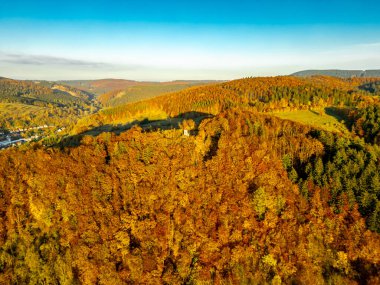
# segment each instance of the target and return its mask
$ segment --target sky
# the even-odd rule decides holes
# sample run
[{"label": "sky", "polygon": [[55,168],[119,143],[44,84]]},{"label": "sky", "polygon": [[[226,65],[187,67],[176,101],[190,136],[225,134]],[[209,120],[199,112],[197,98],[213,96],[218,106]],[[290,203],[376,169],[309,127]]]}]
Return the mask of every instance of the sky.
[{"label": "sky", "polygon": [[226,80],[251,76],[266,76],[283,75],[306,69],[380,69],[380,0],[326,0],[312,1],[244,0],[226,1],[222,0],[162,1],[141,0],[137,1],[73,0],[61,1],[33,0],[0,0],[0,76],[18,79],[38,79],[55,80],[117,78],[162,81],[185,79],[211,79]]}]

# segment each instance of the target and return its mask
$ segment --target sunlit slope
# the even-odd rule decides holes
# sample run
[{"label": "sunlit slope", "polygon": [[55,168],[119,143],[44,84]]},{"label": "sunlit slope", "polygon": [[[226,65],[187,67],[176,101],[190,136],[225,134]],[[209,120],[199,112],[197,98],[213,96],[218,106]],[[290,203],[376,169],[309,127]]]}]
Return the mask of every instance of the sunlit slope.
[{"label": "sunlit slope", "polygon": [[70,108],[48,107],[31,105],[20,103],[0,103],[0,129],[11,130],[22,128],[33,127],[45,125],[59,127],[68,126],[76,123],[79,117],[86,115],[86,111],[82,111],[74,108]]},{"label": "sunlit slope", "polygon": [[0,128],[5,129],[11,129],[42,125],[46,124],[60,126],[69,124],[76,121],[80,117],[86,115],[96,109],[96,103],[92,102],[92,95],[74,88],[45,81],[25,81],[1,78],[0,81]]},{"label": "sunlit slope", "polygon": [[312,126],[322,128],[328,131],[339,132],[343,133],[348,132],[344,119],[346,119],[338,113],[335,113],[333,108],[325,108],[327,109],[319,108],[321,109],[305,110],[298,110],[292,111],[271,113],[275,116],[280,118],[289,120]]},{"label": "sunlit slope", "polygon": [[41,105],[39,106],[50,104],[58,106],[64,106],[83,105],[89,103],[88,98],[79,90],[63,86],[55,85],[49,82],[38,82],[7,79],[0,79],[0,102],[16,103],[17,102],[34,105]]}]

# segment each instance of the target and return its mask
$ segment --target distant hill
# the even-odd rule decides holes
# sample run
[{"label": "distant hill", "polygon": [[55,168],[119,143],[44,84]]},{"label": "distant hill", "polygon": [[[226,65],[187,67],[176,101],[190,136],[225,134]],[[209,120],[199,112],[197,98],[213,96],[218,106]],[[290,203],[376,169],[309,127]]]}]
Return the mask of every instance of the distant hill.
[{"label": "distant hill", "polygon": [[111,107],[139,101],[152,98],[167,93],[175,92],[180,91],[187,88],[215,83],[221,83],[217,81],[178,81],[155,83],[148,83],[139,85],[131,86],[122,90],[114,90],[101,95],[97,99],[105,106]]},{"label": "distant hill", "polygon": [[100,79],[98,80],[75,80],[61,81],[57,81],[57,84],[62,84],[67,85],[92,93],[96,95],[100,95],[109,92],[113,90],[121,90],[130,87],[140,85],[144,85],[150,82],[140,82],[132,80],[116,79]]},{"label": "distant hill", "polygon": [[[124,90],[130,99],[125,100],[116,100],[119,102],[110,103],[112,106],[139,100],[147,99],[146,92],[152,91],[154,94],[161,93],[178,91],[182,89],[190,86],[207,84],[213,82],[217,82],[219,81],[201,80],[181,80],[166,82],[139,81],[120,79],[101,79],[97,80],[80,80],[58,81],[55,83],[71,86],[78,89],[97,95],[97,96],[111,92],[113,95],[109,94],[103,96],[102,102],[105,103],[105,98],[111,97],[115,97],[114,94],[119,93]],[[179,88],[171,87],[173,86],[181,87]],[[139,96],[143,96],[140,99]]]},{"label": "distant hill", "polygon": [[360,77],[380,77],[380,70],[343,70],[333,69],[331,70],[306,70],[297,72],[292,74],[294,76],[298,76],[303,77],[320,75],[329,76],[339,77],[343,78]]},{"label": "distant hill", "polygon": [[92,100],[94,99],[96,95],[95,94],[75,87],[57,82],[51,81],[34,81],[34,83],[47,87],[54,91],[54,92],[63,93],[79,98],[86,100]]},{"label": "distant hill", "polygon": [[21,128],[30,126],[47,125],[63,126],[74,121],[78,118],[89,113],[94,110],[96,103],[92,101],[93,95],[73,87],[46,81],[38,81],[16,80],[4,78],[0,78],[0,129],[8,129]]},{"label": "distant hill", "polygon": [[76,104],[77,105],[81,105],[91,98],[91,95],[77,89],[68,86],[58,85],[54,83],[45,81],[35,81],[17,80],[2,78],[0,80],[0,102],[11,103],[21,103],[35,105],[44,105],[51,104],[59,106],[70,105]]}]

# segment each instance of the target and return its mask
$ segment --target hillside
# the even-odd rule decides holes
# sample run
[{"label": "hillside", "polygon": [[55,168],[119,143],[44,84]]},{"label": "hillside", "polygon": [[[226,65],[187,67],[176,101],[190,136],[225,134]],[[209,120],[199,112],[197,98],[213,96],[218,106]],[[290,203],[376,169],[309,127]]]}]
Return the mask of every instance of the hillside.
[{"label": "hillside", "polygon": [[380,77],[380,70],[341,70],[335,69],[337,70],[331,69],[333,70],[308,70],[300,71],[292,74],[290,75],[303,77],[310,76],[320,76],[322,75],[327,76],[331,76],[344,78],[359,77]]},{"label": "hillside", "polygon": [[25,81],[9,79],[0,79],[0,102],[6,102],[13,103],[17,102],[35,105],[42,105],[51,104],[59,106],[70,105],[80,105],[86,103],[86,100],[90,99],[88,94],[84,93],[83,91],[49,82],[41,82]]},{"label": "hillside", "polygon": [[[363,138],[369,143],[378,143],[380,135],[380,108],[372,107],[380,105],[380,100],[373,86],[377,86],[379,81],[375,78],[337,79],[339,78],[322,76],[309,78],[285,77],[247,78],[219,84],[192,88],[143,101],[103,110],[93,116],[87,117],[80,121],[75,128],[71,130],[72,134],[80,134],[78,139],[87,134],[95,135],[107,131],[121,132],[129,129],[134,125],[138,125],[148,131],[172,129],[180,126],[185,129],[184,122],[188,119],[194,120],[197,125],[204,119],[231,110],[242,110],[252,113],[264,113],[295,121],[311,127],[319,131],[328,131],[350,139],[357,137]],[[255,129],[251,124],[250,129]]]},{"label": "hillside", "polygon": [[46,82],[40,82],[39,84],[46,86],[53,90],[57,90],[70,95],[74,97],[80,98],[86,100],[92,100],[95,98],[95,94],[67,85],[59,84],[55,82],[48,82],[44,81]]},{"label": "hillside", "polygon": [[8,79],[4,78],[0,80],[0,128],[5,129],[14,129],[21,128],[44,125],[66,125],[70,124],[80,117],[91,112],[93,109],[92,95],[71,87],[60,85],[50,82],[43,82],[24,81]]},{"label": "hillside", "polygon": [[[323,76],[306,78],[288,77],[249,78],[190,88],[142,101],[105,109],[95,114],[83,117],[68,130],[68,135],[0,152],[0,284],[307,284],[380,284],[380,256],[380,100],[377,95],[378,78],[341,79]],[[345,131],[327,130],[322,127],[327,114],[333,116]],[[273,115],[285,114],[298,122],[278,118]],[[314,116],[315,121],[304,120],[304,116]]]},{"label": "hillside", "polygon": [[[85,136],[79,146],[63,148],[37,148],[24,151],[10,150],[0,152],[1,220],[0,282],[37,283],[41,280],[51,283],[69,284],[78,282],[84,284],[163,283],[172,284],[212,282],[240,284],[244,283],[258,284],[268,281],[289,284],[331,283],[342,284],[361,282],[377,284],[380,257],[379,234],[368,230],[355,202],[356,197],[366,199],[353,184],[354,197],[319,183],[331,174],[328,169],[320,171],[313,161],[333,159],[334,146],[343,145],[338,136],[314,133],[310,128],[297,124],[251,113],[231,110],[200,122],[197,136],[183,137],[180,130],[160,132],[143,132],[136,127],[117,136],[111,133],[104,133],[97,137]],[[365,156],[369,168],[364,172],[363,183],[370,177],[378,177],[379,168],[373,168],[379,161],[367,155],[378,155],[378,150],[370,148],[358,148],[356,141],[343,141],[345,151],[352,153],[341,162],[348,165],[355,160],[353,151]],[[314,171],[318,176],[307,178],[309,174],[303,169]],[[352,174],[348,173],[340,179],[349,179]]]},{"label": "hillside", "polygon": [[227,109],[235,107],[257,112],[281,112],[324,108],[334,106],[342,108],[364,107],[380,100],[374,93],[364,90],[361,86],[371,83],[376,83],[379,79],[373,78],[340,79],[338,78],[321,76],[309,78],[291,77],[278,77],[248,78],[217,84],[192,88],[168,94],[151,99],[105,109],[79,123],[76,127],[77,131],[86,129],[85,125],[96,126],[109,124],[113,125],[129,123],[135,120],[153,119],[154,120],[175,117],[187,112],[197,112],[215,115]]},{"label": "hillside", "polygon": [[196,86],[211,84],[218,82],[208,81],[172,81],[174,82],[151,83],[143,84],[135,86],[129,87],[123,90],[117,90],[111,91],[102,95],[97,98],[104,106],[108,107],[112,107],[129,103],[131,103],[148,99],[167,93],[179,91],[188,88]]}]

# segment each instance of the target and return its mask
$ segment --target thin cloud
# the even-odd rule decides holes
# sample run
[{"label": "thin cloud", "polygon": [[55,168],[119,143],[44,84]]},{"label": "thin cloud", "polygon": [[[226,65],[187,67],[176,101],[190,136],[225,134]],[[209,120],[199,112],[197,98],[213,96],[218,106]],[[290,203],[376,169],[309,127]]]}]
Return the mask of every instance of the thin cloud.
[{"label": "thin cloud", "polygon": [[39,55],[18,54],[4,53],[0,53],[0,61],[6,63],[22,65],[29,65],[40,66],[47,65],[52,66],[52,65],[56,66],[77,67],[101,68],[109,67],[112,65],[107,63],[86,61],[66,58],[62,57],[58,57]]},{"label": "thin cloud", "polygon": [[125,62],[99,62],[87,60],[81,60],[64,57],[54,56],[38,55],[19,53],[8,53],[0,50],[0,69],[7,73],[2,76],[18,79],[43,79],[50,80],[73,79],[109,78],[133,78],[135,74],[144,74],[153,70],[152,66]]}]

